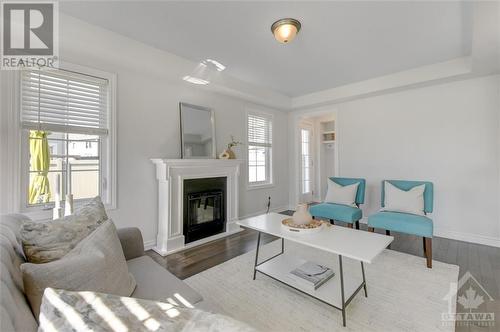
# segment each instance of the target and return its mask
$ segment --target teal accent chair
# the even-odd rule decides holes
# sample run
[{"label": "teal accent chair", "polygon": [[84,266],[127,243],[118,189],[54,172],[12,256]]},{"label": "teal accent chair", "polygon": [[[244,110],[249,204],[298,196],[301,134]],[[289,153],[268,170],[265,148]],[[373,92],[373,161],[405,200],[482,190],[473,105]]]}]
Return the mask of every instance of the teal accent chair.
[{"label": "teal accent chair", "polygon": [[[368,217],[368,230],[373,232],[375,228],[380,229],[385,229],[388,236],[391,231],[419,236],[423,238],[423,244],[424,254],[427,260],[427,267],[432,268],[432,248],[433,226],[433,220],[425,216],[398,212],[382,211]],[[387,180],[382,181],[381,202],[381,206],[384,207],[385,201],[385,187],[384,182],[387,181],[398,188],[407,191],[418,185],[425,184],[424,199],[424,214],[433,212],[433,183],[424,181]]]},{"label": "teal accent chair", "polygon": [[309,209],[310,214],[315,218],[324,218],[329,219],[331,223],[339,221],[347,223],[349,228],[353,228],[353,225],[356,225],[356,229],[359,229],[359,221],[362,217],[362,211],[359,207],[359,205],[364,203],[366,182],[365,179],[357,178],[348,178],[332,177],[329,179],[336,183],[343,186],[359,183],[355,199],[356,207],[345,205],[330,203],[326,203],[326,202],[311,206]]}]

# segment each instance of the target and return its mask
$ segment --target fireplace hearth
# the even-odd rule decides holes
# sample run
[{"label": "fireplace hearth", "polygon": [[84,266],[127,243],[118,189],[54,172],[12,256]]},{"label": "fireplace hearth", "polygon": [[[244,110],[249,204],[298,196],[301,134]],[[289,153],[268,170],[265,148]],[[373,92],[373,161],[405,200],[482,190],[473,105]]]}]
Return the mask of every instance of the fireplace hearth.
[{"label": "fireplace hearth", "polygon": [[226,231],[226,177],[218,177],[214,178],[188,179],[184,180],[183,229],[183,234],[185,237],[185,243],[189,243],[195,241],[221,233]]}]

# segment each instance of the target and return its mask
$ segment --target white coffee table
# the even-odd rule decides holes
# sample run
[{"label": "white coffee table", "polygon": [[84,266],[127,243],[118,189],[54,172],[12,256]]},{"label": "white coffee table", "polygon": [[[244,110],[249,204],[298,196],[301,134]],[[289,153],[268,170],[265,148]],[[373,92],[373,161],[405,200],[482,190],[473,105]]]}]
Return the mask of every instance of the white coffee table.
[{"label": "white coffee table", "polygon": [[[310,234],[298,234],[283,227],[280,222],[288,216],[275,213],[271,213],[237,221],[240,226],[259,231],[255,258],[253,280],[257,271],[321,301],[342,311],[343,326],[346,326],[346,307],[360,290],[363,289],[367,298],[367,290],[364,267],[364,263],[370,263],[393,241],[394,237],[338,226],[324,226],[321,231]],[[285,253],[284,246],[284,239],[338,255],[339,273],[316,290],[307,289],[290,277],[290,272],[305,262],[305,260],[297,256]],[[280,253],[259,263],[258,261],[261,233],[271,234],[282,239],[282,247]],[[344,275],[342,261],[343,256],[361,262],[361,274]],[[315,262],[323,265],[332,267],[332,262]]]}]

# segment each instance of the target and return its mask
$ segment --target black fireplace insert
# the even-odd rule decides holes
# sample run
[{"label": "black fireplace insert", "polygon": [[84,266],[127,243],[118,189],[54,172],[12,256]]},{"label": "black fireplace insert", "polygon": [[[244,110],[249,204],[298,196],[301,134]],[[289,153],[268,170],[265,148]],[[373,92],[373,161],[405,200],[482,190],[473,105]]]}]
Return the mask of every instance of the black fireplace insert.
[{"label": "black fireplace insert", "polygon": [[219,177],[217,178],[190,179],[184,180],[184,194],[183,233],[185,237],[185,243],[191,242],[220,233],[224,232],[226,227],[226,177]]}]

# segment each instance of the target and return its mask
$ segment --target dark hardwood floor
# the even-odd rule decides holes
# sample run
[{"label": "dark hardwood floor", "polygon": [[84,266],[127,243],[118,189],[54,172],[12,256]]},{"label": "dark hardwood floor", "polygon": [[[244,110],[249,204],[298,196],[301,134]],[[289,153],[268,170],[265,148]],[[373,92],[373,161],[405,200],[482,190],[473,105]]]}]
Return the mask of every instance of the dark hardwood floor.
[{"label": "dark hardwood floor", "polygon": [[[433,260],[458,265],[460,269],[459,280],[468,270],[495,301],[486,301],[485,311],[495,313],[495,326],[480,327],[476,326],[462,326],[457,324],[456,331],[500,331],[500,248],[493,247],[442,238],[433,237]],[[163,257],[152,251],[147,252],[153,259],[179,278],[184,279],[256,248],[257,232],[246,229],[241,232],[225,238],[217,240],[189,249]],[[389,249],[423,257],[422,238],[403,234],[392,234],[396,237]],[[262,244],[268,243],[278,238],[263,233],[261,238]],[[461,305],[457,303],[457,312],[468,312]],[[360,228],[366,231],[366,225],[362,224]],[[285,211],[282,213],[289,215],[291,211]],[[376,231],[382,233],[381,229]]]},{"label": "dark hardwood floor", "polygon": [[[205,244],[163,257],[152,250],[145,252],[158,263],[180,279],[184,279],[238,256],[255,249],[257,238],[257,232],[247,229],[236,234],[217,240],[209,242]],[[277,239],[273,235],[262,234],[260,243],[265,244]]]}]

